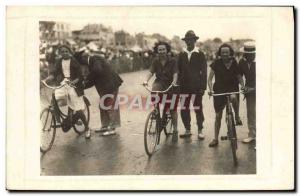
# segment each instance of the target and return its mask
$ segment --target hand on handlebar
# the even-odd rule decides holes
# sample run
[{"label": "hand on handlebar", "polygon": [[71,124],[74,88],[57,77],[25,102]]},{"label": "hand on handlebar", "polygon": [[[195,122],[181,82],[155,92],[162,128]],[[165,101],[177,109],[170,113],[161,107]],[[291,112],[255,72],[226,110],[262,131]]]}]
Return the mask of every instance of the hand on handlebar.
[{"label": "hand on handlebar", "polygon": [[241,90],[243,94],[247,93],[248,89],[249,88],[245,86],[241,88]]},{"label": "hand on handlebar", "polygon": [[173,81],[171,84],[172,87],[178,87],[179,85],[178,86],[177,82]]},{"label": "hand on handlebar", "polygon": [[144,81],[142,85],[144,86],[148,86],[148,81]]},{"label": "hand on handlebar", "polygon": [[208,90],[208,95],[211,96],[214,94],[214,91],[210,90],[209,92]]}]

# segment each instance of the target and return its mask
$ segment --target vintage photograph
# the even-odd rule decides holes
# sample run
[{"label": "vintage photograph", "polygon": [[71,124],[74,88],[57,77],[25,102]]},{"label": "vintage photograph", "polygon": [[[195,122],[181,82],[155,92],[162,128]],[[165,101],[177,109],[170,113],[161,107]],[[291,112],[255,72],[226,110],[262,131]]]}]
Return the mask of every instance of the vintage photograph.
[{"label": "vintage photograph", "polygon": [[[256,174],[256,68],[256,55],[255,38],[250,36],[252,29],[244,25],[237,34],[233,28],[235,24],[217,20],[207,20],[197,26],[192,25],[187,28],[178,21],[171,33],[167,28],[175,25],[156,18],[146,25],[141,21],[132,21],[133,26],[124,24],[121,20],[115,21],[96,19],[88,22],[80,21],[39,21],[40,87],[41,109],[40,117],[41,123],[41,175],[168,175],[243,174]],[[210,25],[213,32],[203,32]],[[157,24],[166,28],[157,28]]]},{"label": "vintage photograph", "polygon": [[7,8],[6,56],[7,62],[7,125],[6,136],[7,144],[6,155],[7,189],[13,190],[292,190],[294,186],[295,135],[294,128],[294,7],[245,7],[181,6],[25,6],[12,6]]}]

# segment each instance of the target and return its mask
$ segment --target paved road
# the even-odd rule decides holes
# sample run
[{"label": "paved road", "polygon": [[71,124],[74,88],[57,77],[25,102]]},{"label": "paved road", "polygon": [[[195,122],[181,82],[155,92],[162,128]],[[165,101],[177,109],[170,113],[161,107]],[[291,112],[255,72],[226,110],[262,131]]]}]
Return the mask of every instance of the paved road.
[{"label": "paved road", "polygon": [[[209,149],[208,144],[212,140],[213,136],[214,113],[212,100],[206,94],[203,100],[205,120],[204,126],[205,140],[198,141],[196,133],[195,115],[192,113],[192,126],[193,136],[189,139],[179,139],[177,143],[172,143],[171,138],[163,138],[157,152],[149,160],[144,150],[143,139],[144,124],[148,111],[129,111],[124,108],[121,110],[122,126],[118,130],[118,134],[110,137],[102,137],[93,132],[91,140],[87,140],[82,136],[77,136],[75,132],[71,129],[68,133],[64,133],[59,129],[52,149],[46,154],[41,157],[41,175],[122,175],[161,175],[230,174],[256,174],[256,153],[253,144],[247,145],[240,141],[247,136],[246,113],[245,102],[241,101],[240,110],[241,116],[244,126],[237,128],[239,142],[238,143],[238,153],[239,165],[235,168],[232,162],[230,145],[228,141],[220,141],[218,147]],[[139,93],[147,95],[143,87],[137,84],[144,80],[146,71],[122,74],[124,83],[120,89],[120,93],[125,93],[131,95]],[[86,91],[87,96],[91,102],[91,116],[90,127],[95,128],[101,126],[99,112],[97,108],[99,98],[95,89],[91,88]],[[223,120],[221,130],[221,135],[225,135],[226,131],[225,123]],[[184,132],[183,125],[179,116],[179,132]]]}]

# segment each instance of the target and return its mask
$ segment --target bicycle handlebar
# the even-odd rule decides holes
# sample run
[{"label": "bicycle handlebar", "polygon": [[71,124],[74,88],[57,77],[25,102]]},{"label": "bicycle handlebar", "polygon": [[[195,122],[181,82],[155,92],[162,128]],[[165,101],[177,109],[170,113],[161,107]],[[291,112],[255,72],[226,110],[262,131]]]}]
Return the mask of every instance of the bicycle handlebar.
[{"label": "bicycle handlebar", "polygon": [[235,94],[244,93],[241,91],[238,91],[234,92],[223,93],[215,94],[210,95],[212,96],[220,96],[231,95]]},{"label": "bicycle handlebar", "polygon": [[71,84],[65,83],[59,86],[54,87],[47,84],[45,80],[40,81],[44,84],[42,85],[44,85],[48,88],[54,90],[59,89],[67,85],[71,86],[69,87],[77,88],[75,86]]},{"label": "bicycle handlebar", "polygon": [[243,93],[241,94],[246,94],[252,92],[250,91],[255,91],[255,89],[254,88],[250,88],[247,92],[242,91],[230,92],[225,93],[213,94],[210,96],[224,96],[229,95]]},{"label": "bicycle handlebar", "polygon": [[169,91],[172,87],[177,87],[180,85],[170,85],[166,90],[162,91],[152,91],[148,86],[148,85],[141,84],[143,85],[141,86],[144,86],[146,90],[150,92],[151,93],[165,93]]}]

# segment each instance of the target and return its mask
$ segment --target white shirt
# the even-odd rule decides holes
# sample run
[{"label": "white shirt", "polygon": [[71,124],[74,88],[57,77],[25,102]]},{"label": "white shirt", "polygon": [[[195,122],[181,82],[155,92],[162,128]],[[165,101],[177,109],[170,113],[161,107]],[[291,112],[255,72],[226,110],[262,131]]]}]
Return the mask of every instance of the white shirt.
[{"label": "white shirt", "polygon": [[197,47],[193,47],[195,48],[191,51],[189,51],[185,48],[183,49],[185,53],[186,52],[188,56],[188,58],[189,62],[192,54],[192,53],[197,52],[198,53],[199,52],[199,48]]},{"label": "white shirt", "polygon": [[62,60],[62,69],[64,76],[64,77],[69,78],[70,76],[70,63],[71,59],[67,59],[69,60]]}]

